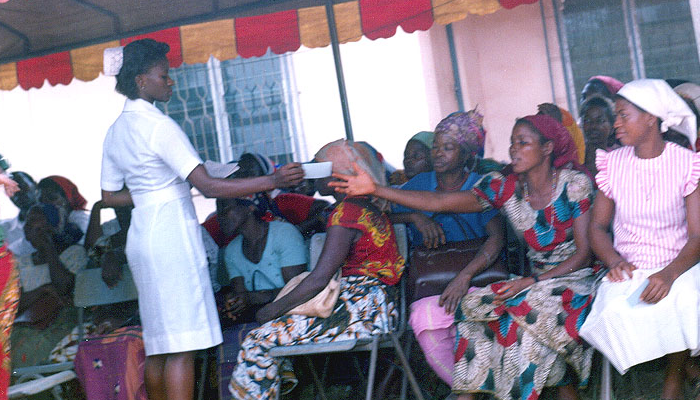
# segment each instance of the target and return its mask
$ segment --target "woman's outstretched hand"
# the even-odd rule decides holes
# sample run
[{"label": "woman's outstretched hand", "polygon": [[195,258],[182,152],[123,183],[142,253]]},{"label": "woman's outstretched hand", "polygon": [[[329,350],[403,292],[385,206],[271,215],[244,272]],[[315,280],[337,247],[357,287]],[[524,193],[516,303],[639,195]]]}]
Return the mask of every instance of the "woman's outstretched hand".
[{"label": "woman's outstretched hand", "polygon": [[355,196],[373,194],[377,188],[377,186],[368,173],[359,167],[357,163],[353,163],[353,168],[356,174],[355,176],[337,173],[333,173],[333,177],[340,179],[340,181],[331,181],[328,185],[335,188],[336,191],[351,196]]},{"label": "woman's outstretched hand", "polygon": [[0,173],[0,182],[4,187],[5,192],[9,198],[10,197],[11,197],[20,190],[19,185],[6,174],[2,173]]},{"label": "woman's outstretched hand", "polygon": [[304,178],[304,172],[302,168],[300,163],[291,163],[284,165],[275,171],[273,175],[275,186],[277,188],[291,187],[299,184]]}]

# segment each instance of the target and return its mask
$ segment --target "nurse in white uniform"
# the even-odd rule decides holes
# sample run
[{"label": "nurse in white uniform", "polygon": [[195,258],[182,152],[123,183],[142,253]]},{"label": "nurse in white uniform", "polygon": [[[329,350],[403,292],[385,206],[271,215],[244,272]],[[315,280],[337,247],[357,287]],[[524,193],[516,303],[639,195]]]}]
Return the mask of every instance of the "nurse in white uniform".
[{"label": "nurse in white uniform", "polygon": [[170,46],[150,39],[143,39],[131,43],[122,49],[108,49],[105,59],[106,70],[111,66],[117,76],[116,90],[127,97],[123,112],[110,128],[104,141],[101,180],[103,202],[109,206],[121,206],[133,203],[132,220],[127,239],[126,254],[138,291],[145,349],[147,355],[145,377],[149,399],[192,399],[194,390],[194,351],[221,344],[222,338],[199,225],[190,196],[190,183],[207,197],[231,198],[297,184],[303,177],[303,171],[297,163],[282,166],[274,175],[255,178],[232,180],[213,178],[207,173],[200,158],[182,130],[175,122],[154,106],[154,101],[167,101],[171,98],[173,82],[168,75],[169,65],[166,56]]}]

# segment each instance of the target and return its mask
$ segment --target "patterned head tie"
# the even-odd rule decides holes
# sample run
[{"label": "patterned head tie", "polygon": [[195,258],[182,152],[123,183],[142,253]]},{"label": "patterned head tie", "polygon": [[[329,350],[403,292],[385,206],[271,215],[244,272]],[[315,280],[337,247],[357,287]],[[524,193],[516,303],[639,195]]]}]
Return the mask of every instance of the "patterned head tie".
[{"label": "patterned head tie", "polygon": [[485,137],[486,132],[483,126],[483,116],[475,109],[465,112],[455,112],[449,115],[440,122],[436,127],[434,133],[436,134],[445,134],[450,136],[469,152],[471,156],[477,155],[482,158],[484,154]]}]

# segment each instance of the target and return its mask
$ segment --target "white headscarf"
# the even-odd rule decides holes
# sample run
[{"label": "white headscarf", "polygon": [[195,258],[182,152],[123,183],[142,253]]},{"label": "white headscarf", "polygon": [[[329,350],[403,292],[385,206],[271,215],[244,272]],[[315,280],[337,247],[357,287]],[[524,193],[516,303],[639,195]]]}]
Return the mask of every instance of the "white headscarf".
[{"label": "white headscarf", "polygon": [[695,84],[690,82],[687,82],[674,87],[674,91],[687,101],[692,102],[699,111],[700,109],[700,85]]},{"label": "white headscarf", "polygon": [[645,111],[661,119],[661,133],[666,132],[669,128],[679,132],[688,138],[694,151],[697,137],[696,123],[697,123],[695,115],[686,103],[664,80],[656,79],[641,79],[627,83],[618,91],[617,95],[621,96]]}]

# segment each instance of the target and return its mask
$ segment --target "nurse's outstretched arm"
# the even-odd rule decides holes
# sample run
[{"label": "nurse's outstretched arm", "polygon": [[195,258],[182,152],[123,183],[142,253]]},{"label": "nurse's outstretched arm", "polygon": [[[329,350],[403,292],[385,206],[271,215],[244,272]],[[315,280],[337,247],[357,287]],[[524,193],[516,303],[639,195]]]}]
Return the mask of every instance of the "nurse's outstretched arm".
[{"label": "nurse's outstretched arm", "polygon": [[369,195],[386,199],[390,201],[413,209],[434,212],[446,212],[463,213],[480,212],[484,210],[479,202],[477,196],[470,191],[448,192],[412,191],[398,189],[377,185],[366,172],[354,164],[356,176],[336,173],[332,175],[341,181],[330,182],[328,186],[334,186],[335,190],[350,196]]},{"label": "nurse's outstretched arm", "polygon": [[187,180],[199,190],[205,197],[214,198],[234,198],[244,196],[258,192],[272,190],[276,188],[290,187],[299,184],[304,177],[304,172],[299,163],[289,163],[279,168],[271,175],[251,178],[229,179],[212,178],[201,163],[188,175]]}]

